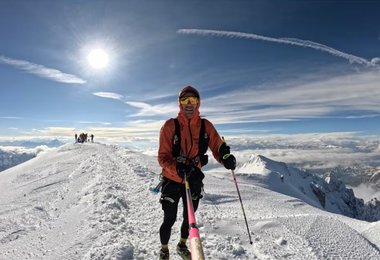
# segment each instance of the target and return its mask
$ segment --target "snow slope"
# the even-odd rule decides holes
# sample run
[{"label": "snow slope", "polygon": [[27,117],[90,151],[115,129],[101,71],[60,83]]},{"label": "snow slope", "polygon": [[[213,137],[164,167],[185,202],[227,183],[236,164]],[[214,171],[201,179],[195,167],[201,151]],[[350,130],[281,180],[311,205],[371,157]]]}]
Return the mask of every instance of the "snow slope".
[{"label": "snow slope", "polygon": [[[160,196],[151,193],[148,188],[157,184],[159,169],[156,158],[115,146],[85,143],[65,145],[55,150],[40,154],[35,158],[0,173],[0,259],[158,259],[157,252],[160,246],[158,232],[163,216],[158,200]],[[205,196],[196,215],[202,239],[206,259],[380,259],[380,240],[378,236],[380,229],[380,222],[370,223],[327,212],[317,207],[310,206],[315,202],[307,196],[301,199],[291,195],[295,191],[288,188],[281,191],[276,189],[282,182],[269,182],[261,177],[266,172],[264,167],[253,173],[238,175],[238,181],[254,244],[250,245],[240,205],[231,175],[226,170],[214,169],[206,173],[205,184]],[[175,254],[174,248],[179,236],[180,213],[174,227],[170,243],[171,259],[179,259]]]}]

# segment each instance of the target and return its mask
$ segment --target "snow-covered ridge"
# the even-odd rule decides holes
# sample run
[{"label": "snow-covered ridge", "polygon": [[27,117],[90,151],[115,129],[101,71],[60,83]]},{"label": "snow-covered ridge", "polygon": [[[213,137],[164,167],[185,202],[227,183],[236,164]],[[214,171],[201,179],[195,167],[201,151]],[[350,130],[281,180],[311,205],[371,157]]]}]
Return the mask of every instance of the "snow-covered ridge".
[{"label": "snow-covered ridge", "polygon": [[252,155],[248,161],[238,170],[238,174],[246,175],[253,174],[257,175],[264,176],[263,181],[270,189],[301,199],[311,205],[322,208],[331,212],[345,215],[351,217],[369,221],[376,221],[380,220],[380,202],[375,198],[366,203],[361,199],[356,198],[352,189],[347,188],[344,183],[332,175],[328,176],[324,179],[320,177],[298,169],[291,167],[284,163],[274,161],[261,155]]},{"label": "snow-covered ridge", "polygon": [[[146,201],[142,198],[149,196],[147,178],[154,174],[145,168],[140,160],[145,160],[141,154],[136,155],[131,151],[113,146],[90,144],[70,144],[44,154],[0,173],[0,204],[3,208],[0,212],[0,259],[79,259],[107,259],[132,259],[132,255],[139,255],[139,249],[134,249],[130,235],[136,231],[137,235],[142,227],[133,223],[142,219],[149,219],[143,212],[135,213],[132,219],[126,220],[133,204],[148,208],[153,201]],[[133,184],[133,189],[127,191],[126,184]]]},{"label": "snow-covered ridge", "polygon": [[[69,144],[42,154],[28,161],[0,173],[0,259],[12,260],[21,259],[65,260],[84,259],[156,259],[160,244],[158,230],[163,217],[158,195],[150,193],[149,188],[157,184],[160,170],[157,164],[157,159],[128,149],[107,145],[86,143],[82,144]],[[228,172],[211,171],[206,173],[205,184],[205,196],[196,215],[206,259],[334,259],[338,256],[343,259],[362,260],[380,259],[379,222],[370,223],[330,213],[322,209],[319,201],[309,196],[308,189],[305,194],[298,190],[297,183],[289,183],[290,177],[297,176],[291,167],[282,184],[280,174],[285,165],[260,156],[255,162],[268,172],[237,173],[239,186],[252,236],[253,245],[249,244],[240,206],[233,180]],[[174,226],[169,246],[172,260],[179,260],[175,252],[175,245],[178,240],[181,217],[179,212],[178,220]],[[293,194],[302,194],[307,203]],[[300,177],[293,179],[303,183]]]}]

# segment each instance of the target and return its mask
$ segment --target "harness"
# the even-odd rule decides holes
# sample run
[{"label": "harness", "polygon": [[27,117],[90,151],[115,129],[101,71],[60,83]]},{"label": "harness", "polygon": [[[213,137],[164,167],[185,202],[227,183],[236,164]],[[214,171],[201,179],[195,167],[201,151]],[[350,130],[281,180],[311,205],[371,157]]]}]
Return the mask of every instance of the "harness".
[{"label": "harness", "polygon": [[[201,118],[201,125],[199,139],[198,156],[202,166],[206,165],[208,160],[208,155],[207,157],[206,153],[208,149],[209,140],[209,136],[205,130],[205,119]],[[180,154],[181,150],[181,135],[180,126],[179,122],[177,118],[174,118],[175,128],[175,133],[173,137],[172,146],[172,153],[173,157],[177,158]]]}]

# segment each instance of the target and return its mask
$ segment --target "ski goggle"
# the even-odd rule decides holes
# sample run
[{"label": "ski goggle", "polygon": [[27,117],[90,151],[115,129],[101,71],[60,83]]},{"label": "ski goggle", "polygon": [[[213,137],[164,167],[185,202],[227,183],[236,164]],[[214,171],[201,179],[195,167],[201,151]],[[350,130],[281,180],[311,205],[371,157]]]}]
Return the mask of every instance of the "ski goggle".
[{"label": "ski goggle", "polygon": [[186,97],[180,98],[180,103],[181,105],[185,105],[189,103],[192,105],[194,105],[198,104],[198,98],[196,97],[192,97],[192,96],[190,97]]}]

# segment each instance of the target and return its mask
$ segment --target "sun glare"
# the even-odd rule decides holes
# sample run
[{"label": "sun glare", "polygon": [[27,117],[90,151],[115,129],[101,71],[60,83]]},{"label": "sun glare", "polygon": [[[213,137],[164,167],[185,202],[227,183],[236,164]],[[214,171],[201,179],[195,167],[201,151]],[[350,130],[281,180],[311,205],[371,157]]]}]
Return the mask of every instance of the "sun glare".
[{"label": "sun glare", "polygon": [[91,51],[90,51],[87,57],[89,63],[92,68],[97,69],[101,69],[105,68],[108,64],[109,60],[109,56],[108,55],[104,50],[100,49],[95,49]]}]

